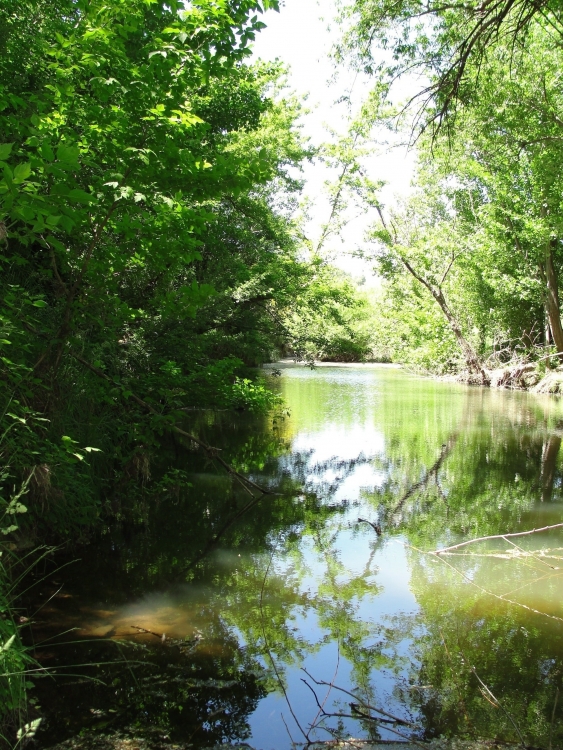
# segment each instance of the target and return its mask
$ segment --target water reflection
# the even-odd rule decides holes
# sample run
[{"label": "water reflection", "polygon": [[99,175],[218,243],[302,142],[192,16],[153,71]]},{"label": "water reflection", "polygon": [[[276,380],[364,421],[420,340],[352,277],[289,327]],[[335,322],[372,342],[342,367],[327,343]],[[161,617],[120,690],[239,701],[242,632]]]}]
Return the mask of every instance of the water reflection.
[{"label": "water reflection", "polygon": [[[196,426],[208,441],[225,446],[225,458],[280,493],[255,503],[195,454],[188,459],[176,446],[159,456],[161,477],[172,469],[188,473],[192,487],[167,487],[148,504],[143,517],[119,530],[112,528],[42,590],[43,598],[56,594],[37,616],[36,641],[75,626],[80,642],[68,647],[51,640],[39,655],[46,666],[104,661],[104,666],[84,669],[91,676],[102,677],[109,686],[60,678],[56,700],[38,685],[42,704],[49,713],[43,736],[45,745],[82,727],[124,729],[206,746],[214,742],[246,739],[256,748],[287,748],[289,741],[350,735],[389,739],[406,726],[354,719],[353,698],[335,688],[329,691],[315,681],[332,683],[418,727],[416,735],[467,734],[513,740],[519,731],[530,745],[546,746],[563,740],[562,700],[554,705],[563,676],[561,601],[562,533],[517,541],[522,550],[554,549],[550,558],[505,552],[513,546],[498,541],[437,559],[426,552],[464,539],[547,525],[561,521],[561,445],[563,410],[558,400],[518,393],[496,392],[420,379],[393,369],[366,367],[286,368],[277,383],[291,409],[291,417],[276,424],[206,414]],[[380,537],[359,517],[382,527]],[[129,664],[109,664],[117,655]]]}]

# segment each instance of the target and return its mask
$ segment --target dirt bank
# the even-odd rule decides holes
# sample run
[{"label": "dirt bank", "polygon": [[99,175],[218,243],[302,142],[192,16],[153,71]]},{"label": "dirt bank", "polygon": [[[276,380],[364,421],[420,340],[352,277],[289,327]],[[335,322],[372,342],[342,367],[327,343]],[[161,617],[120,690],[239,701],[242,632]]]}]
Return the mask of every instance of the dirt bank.
[{"label": "dirt bank", "polygon": [[[489,381],[489,387],[498,389],[525,390],[540,394],[548,394],[559,395],[563,394],[563,368],[542,372],[536,363],[516,363],[500,368],[484,371]],[[447,379],[474,385],[483,385],[482,377],[473,373],[464,372]]]}]

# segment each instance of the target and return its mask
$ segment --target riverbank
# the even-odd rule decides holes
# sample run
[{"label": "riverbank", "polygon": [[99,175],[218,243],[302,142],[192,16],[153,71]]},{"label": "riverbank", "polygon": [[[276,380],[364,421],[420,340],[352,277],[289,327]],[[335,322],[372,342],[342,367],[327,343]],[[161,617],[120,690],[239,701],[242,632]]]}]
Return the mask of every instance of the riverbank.
[{"label": "riverbank", "polygon": [[558,395],[563,394],[563,366],[550,370],[540,369],[537,363],[529,363],[524,362],[507,365],[503,367],[483,371],[489,384],[484,384],[482,376],[475,373],[470,373],[466,371],[450,376],[446,376],[441,379],[473,385],[485,386],[495,389],[530,391],[537,394]]},{"label": "riverbank", "polygon": [[[490,750],[494,748],[502,748],[506,750],[521,749],[522,745],[508,744],[491,740],[465,740],[441,738],[427,742],[418,740],[411,742],[407,741],[397,742],[387,741],[375,742],[351,737],[343,740],[330,740],[323,742],[314,742],[307,746],[309,750],[326,750],[330,748],[345,750],[382,750],[404,750],[405,746],[423,748],[427,750]],[[76,737],[51,747],[47,750],[189,750],[193,748],[193,744],[177,744],[164,740],[149,741],[145,738],[139,737],[126,737],[120,734],[114,735],[99,735],[92,737]],[[213,745],[200,750],[263,750],[245,742],[241,743]]]}]

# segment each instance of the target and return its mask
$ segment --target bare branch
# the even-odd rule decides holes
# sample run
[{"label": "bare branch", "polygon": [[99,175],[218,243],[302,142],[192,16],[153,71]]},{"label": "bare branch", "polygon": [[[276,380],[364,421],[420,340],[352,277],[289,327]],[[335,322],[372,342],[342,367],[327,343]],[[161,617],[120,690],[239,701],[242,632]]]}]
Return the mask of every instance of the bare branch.
[{"label": "bare branch", "polygon": [[521,532],[493,535],[471,539],[448,547],[432,551],[431,554],[439,555],[474,543],[496,539],[505,539],[508,537],[520,537],[551,530],[563,527],[563,523],[560,523],[552,525]]}]

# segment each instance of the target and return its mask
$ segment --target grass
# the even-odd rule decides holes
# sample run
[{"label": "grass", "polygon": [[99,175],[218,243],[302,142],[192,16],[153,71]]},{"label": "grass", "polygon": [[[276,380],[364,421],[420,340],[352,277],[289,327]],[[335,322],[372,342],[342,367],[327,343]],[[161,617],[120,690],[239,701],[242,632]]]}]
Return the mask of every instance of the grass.
[{"label": "grass", "polygon": [[0,544],[0,748],[15,749],[34,734],[39,724],[38,720],[30,720],[29,716],[30,704],[28,698],[28,691],[32,686],[27,674],[32,661],[20,637],[20,627],[17,616],[13,609],[11,596],[13,591],[12,574],[14,559],[6,544]]}]

